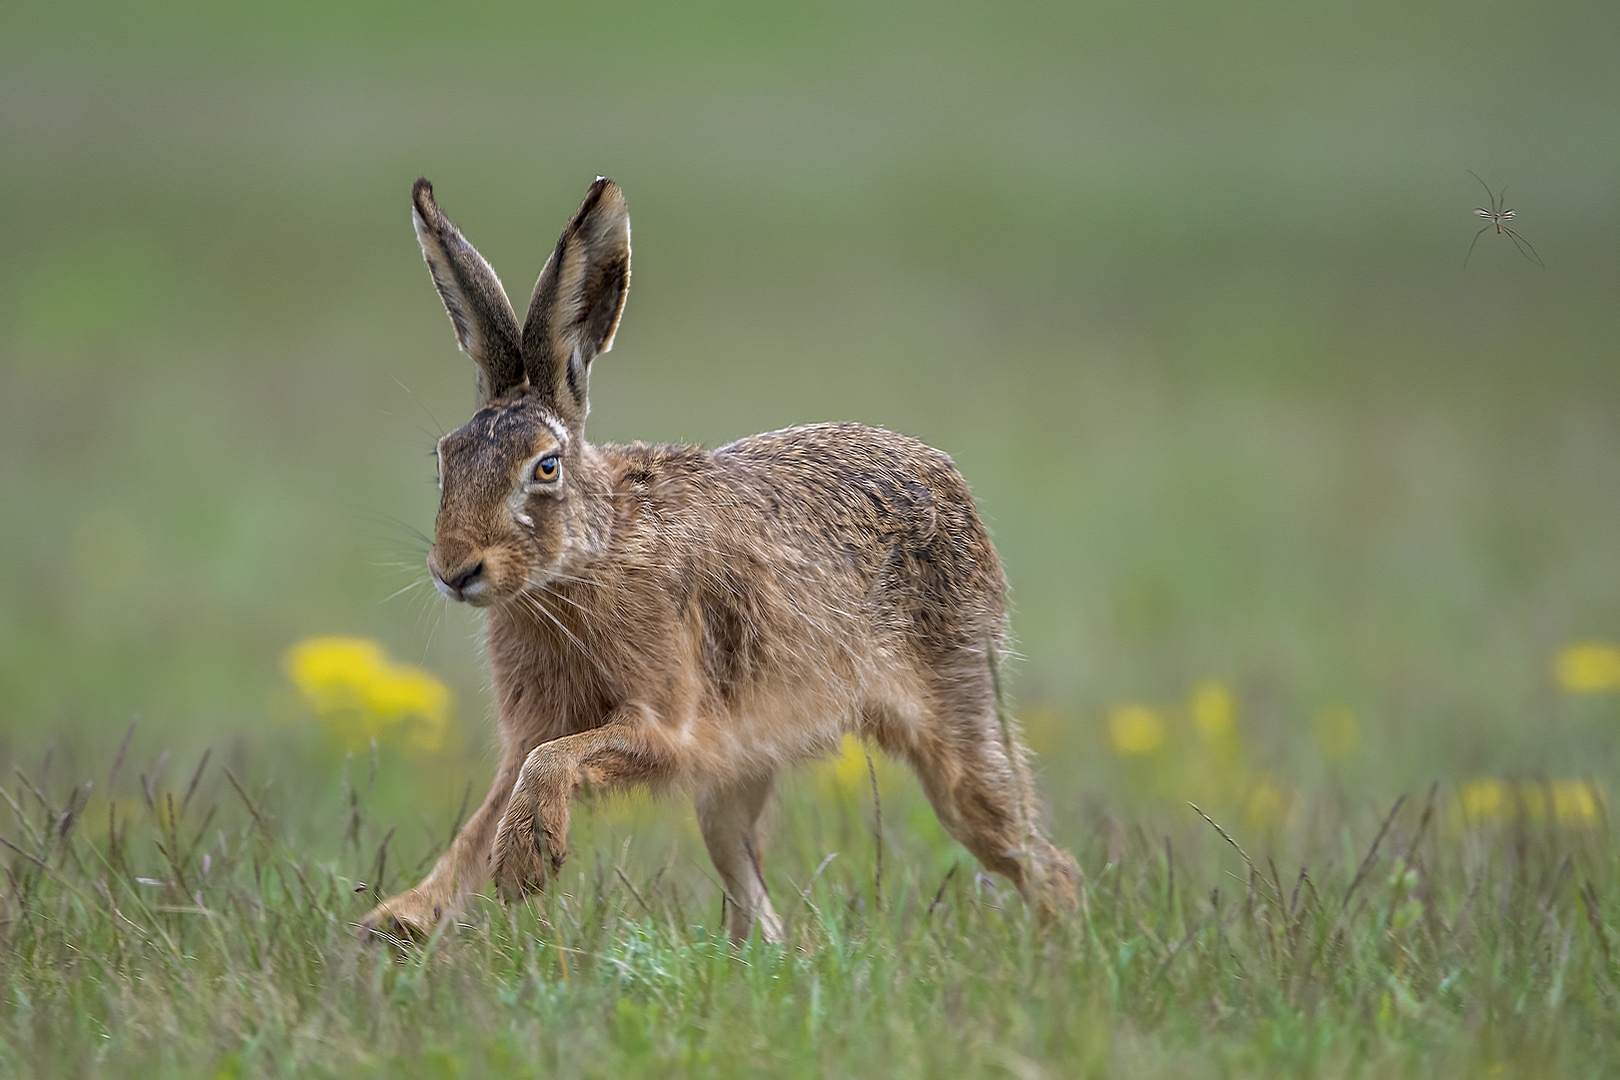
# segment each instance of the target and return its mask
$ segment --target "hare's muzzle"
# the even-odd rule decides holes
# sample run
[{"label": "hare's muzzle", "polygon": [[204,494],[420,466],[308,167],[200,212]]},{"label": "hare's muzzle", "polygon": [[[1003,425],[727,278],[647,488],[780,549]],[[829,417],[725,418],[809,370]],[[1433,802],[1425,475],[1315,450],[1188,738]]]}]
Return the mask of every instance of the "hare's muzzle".
[{"label": "hare's muzzle", "polygon": [[478,556],[471,557],[458,566],[451,568],[441,566],[436,550],[429,553],[428,566],[436,587],[447,598],[476,605],[485,602],[488,585],[485,560]]}]

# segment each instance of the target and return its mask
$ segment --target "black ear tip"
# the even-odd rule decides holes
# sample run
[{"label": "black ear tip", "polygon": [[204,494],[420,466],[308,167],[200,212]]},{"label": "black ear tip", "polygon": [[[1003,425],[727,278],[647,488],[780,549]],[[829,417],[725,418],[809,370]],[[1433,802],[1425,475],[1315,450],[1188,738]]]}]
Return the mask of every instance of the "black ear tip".
[{"label": "black ear tip", "polygon": [[413,204],[421,210],[434,205],[432,184],[426,177],[420,177],[413,183],[412,194]]},{"label": "black ear tip", "polygon": [[600,175],[592,184],[574,220],[576,226],[583,222],[586,217],[603,205],[623,207],[624,199],[622,191],[613,179]]}]

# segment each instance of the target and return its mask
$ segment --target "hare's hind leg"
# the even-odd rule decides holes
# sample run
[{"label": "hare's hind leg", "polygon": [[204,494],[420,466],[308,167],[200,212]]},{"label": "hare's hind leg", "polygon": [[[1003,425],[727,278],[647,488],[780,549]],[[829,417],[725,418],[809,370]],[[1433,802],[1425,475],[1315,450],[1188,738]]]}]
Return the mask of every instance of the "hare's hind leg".
[{"label": "hare's hind leg", "polygon": [[729,933],[734,943],[746,940],[756,923],[766,941],[779,942],[783,939],[782,925],[771,904],[763,878],[757,822],[772,785],[771,776],[727,780],[700,790],[694,801],[703,838],[724,885],[730,905]]},{"label": "hare's hind leg", "polygon": [[879,725],[879,745],[905,758],[913,767],[943,826],[989,870],[1007,876],[1024,896],[1048,916],[1074,909],[1078,874],[1073,857],[1049,841],[1039,824],[1040,809],[1026,759],[1027,753],[1010,724],[1004,725],[997,711],[992,681],[986,672],[985,678],[938,678],[922,720],[907,724],[884,723]]}]

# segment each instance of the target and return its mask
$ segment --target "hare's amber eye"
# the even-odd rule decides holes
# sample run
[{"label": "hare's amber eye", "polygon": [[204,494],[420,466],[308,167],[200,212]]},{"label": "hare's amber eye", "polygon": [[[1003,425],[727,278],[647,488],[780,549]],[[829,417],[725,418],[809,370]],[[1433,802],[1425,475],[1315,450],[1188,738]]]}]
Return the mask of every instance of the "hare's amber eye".
[{"label": "hare's amber eye", "polygon": [[533,471],[533,480],[537,482],[550,482],[556,480],[559,474],[560,466],[559,458],[555,455],[547,455],[538,461]]}]

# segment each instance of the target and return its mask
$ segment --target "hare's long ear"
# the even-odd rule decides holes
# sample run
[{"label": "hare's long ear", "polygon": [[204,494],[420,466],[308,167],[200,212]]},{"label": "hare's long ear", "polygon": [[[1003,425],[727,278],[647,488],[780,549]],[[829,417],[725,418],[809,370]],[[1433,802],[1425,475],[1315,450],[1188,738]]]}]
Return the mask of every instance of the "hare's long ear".
[{"label": "hare's long ear", "polygon": [[459,345],[478,365],[481,403],[501,395],[524,381],[517,319],[505,292],[494,271],[435,204],[430,181],[420,177],[412,187],[413,223],[432,277],[451,320]]},{"label": "hare's long ear", "polygon": [[553,407],[568,424],[582,425],[586,411],[587,376],[590,363],[600,353],[609,351],[625,304],[630,279],[630,224],[625,200],[618,186],[608,179],[598,177],[540,273],[523,329],[522,353],[525,370],[533,387],[550,392]]}]

